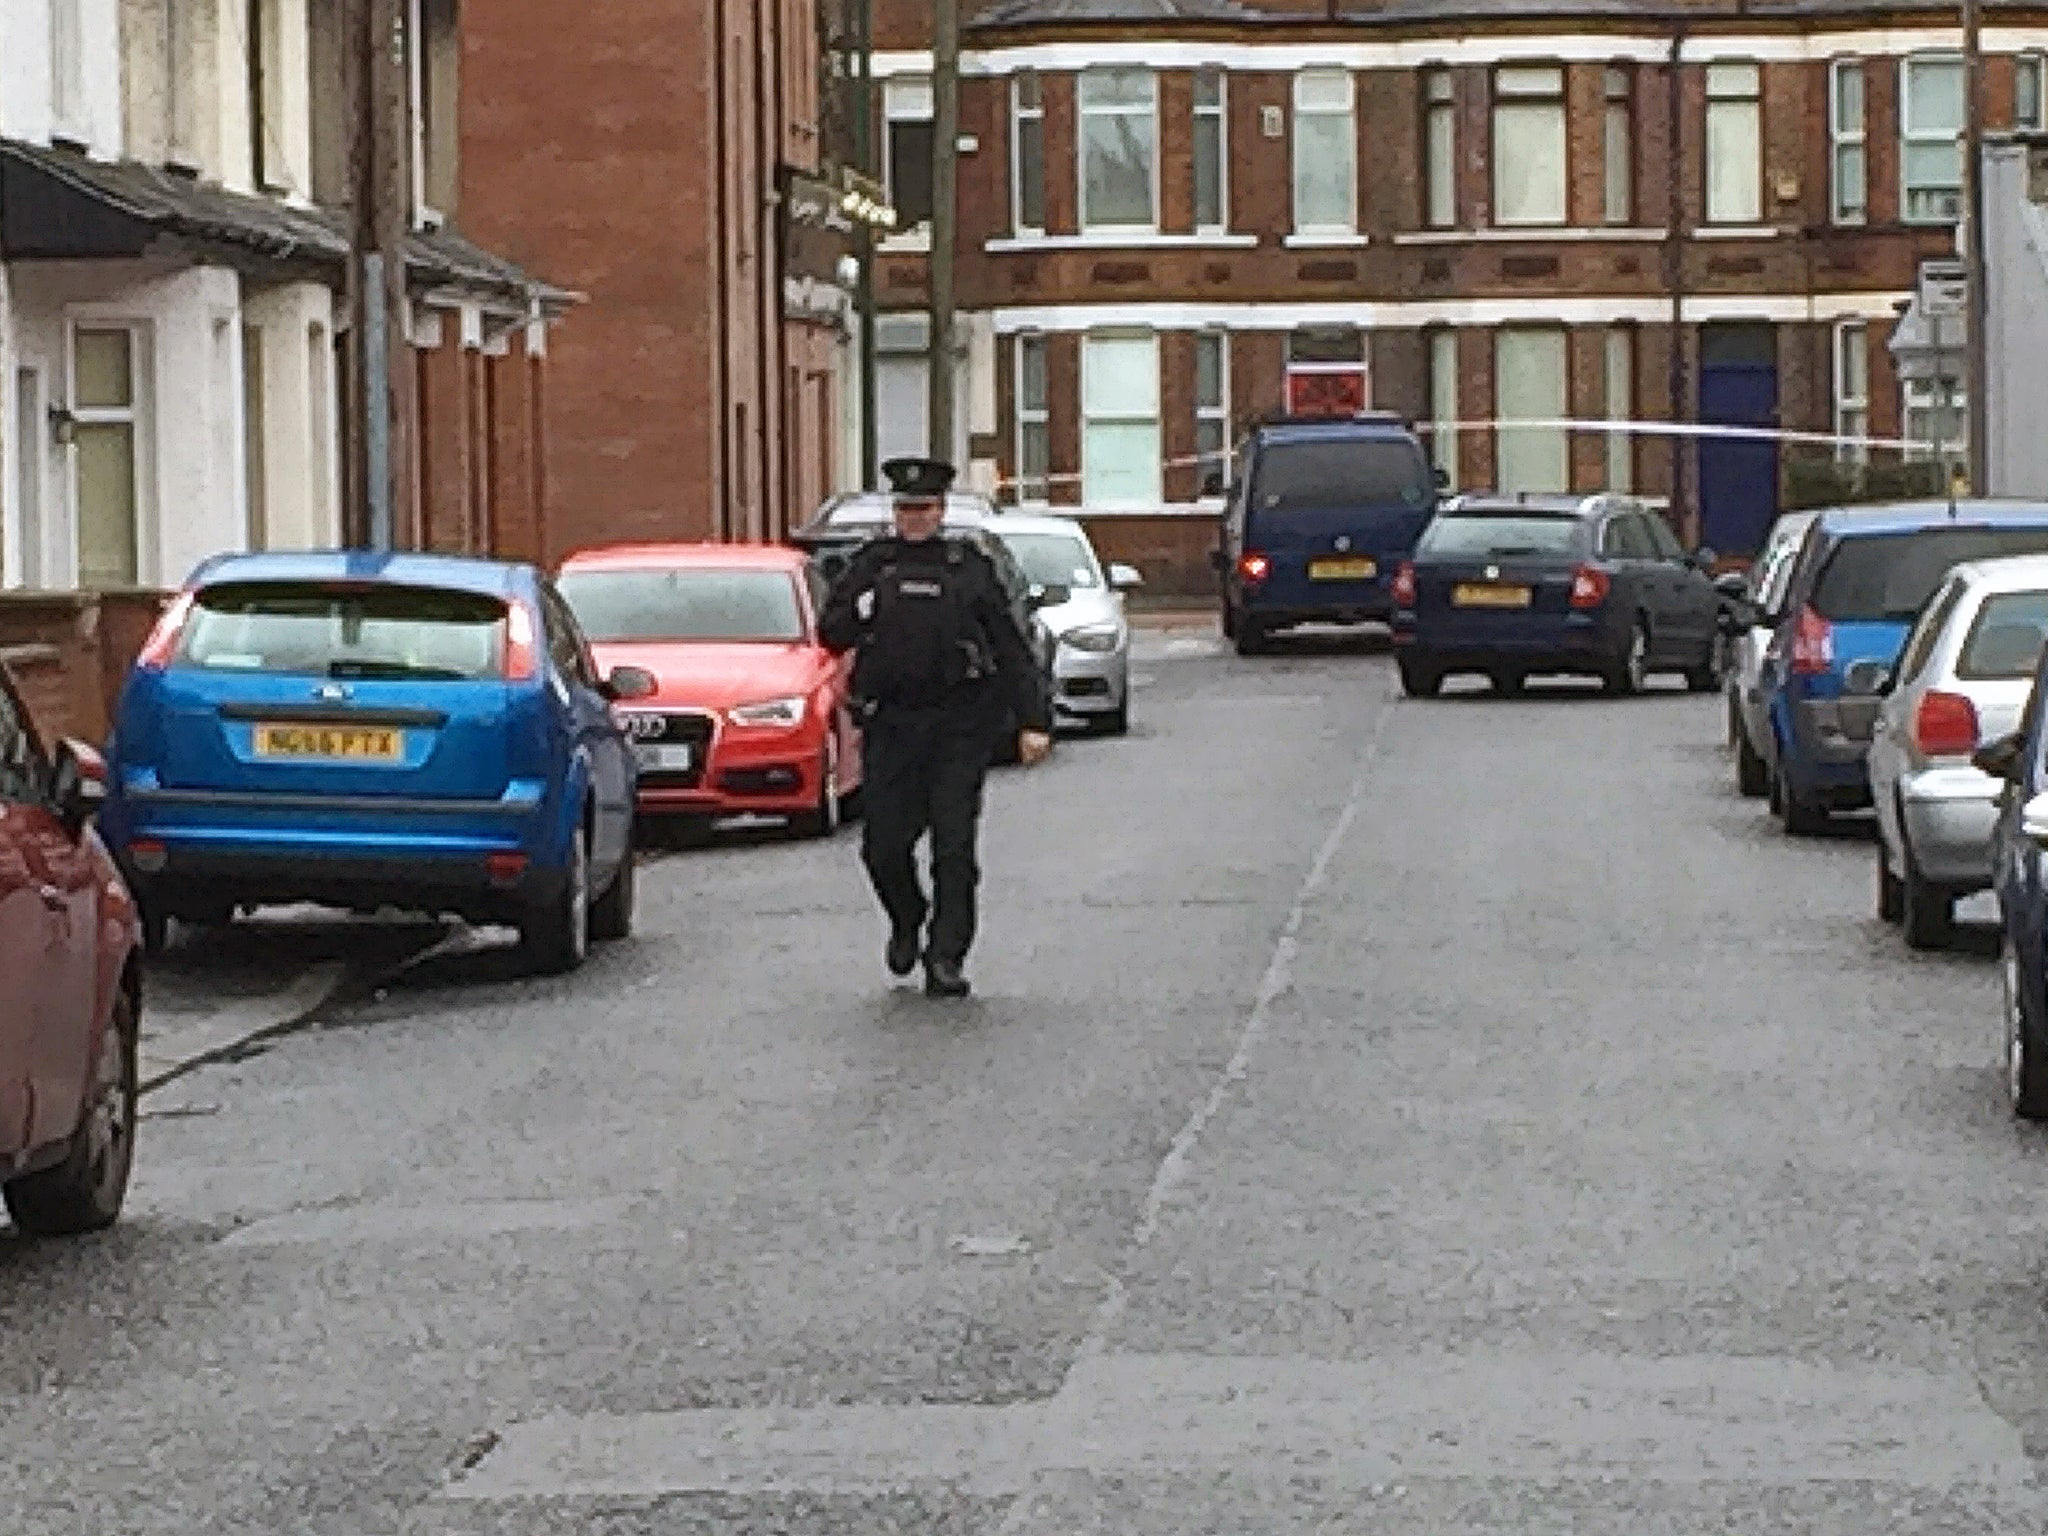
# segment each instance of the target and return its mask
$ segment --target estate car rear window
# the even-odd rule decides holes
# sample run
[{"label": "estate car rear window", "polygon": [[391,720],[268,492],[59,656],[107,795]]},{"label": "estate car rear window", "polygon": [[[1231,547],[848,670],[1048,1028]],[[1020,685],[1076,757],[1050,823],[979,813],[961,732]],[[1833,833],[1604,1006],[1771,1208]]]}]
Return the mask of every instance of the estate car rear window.
[{"label": "estate car rear window", "polygon": [[1994,528],[1962,527],[1857,536],[1842,540],[1821,572],[1811,602],[1818,614],[1832,622],[1910,621],[1918,615],[1952,566],[2013,555],[2048,552],[2048,526]]},{"label": "estate car rear window", "polygon": [[2048,633],[2048,592],[2018,592],[1992,596],[1980,607],[1956,666],[1957,677],[1964,680],[2020,680],[2033,677]]},{"label": "estate car rear window", "polygon": [[664,642],[747,642],[798,643],[806,636],[795,579],[782,570],[669,570],[593,570],[564,572],[557,584],[589,640],[595,643]]},{"label": "estate car rear window", "polygon": [[1362,506],[1394,504],[1415,510],[1427,506],[1434,492],[1431,471],[1419,447],[1408,439],[1384,438],[1331,438],[1275,443],[1260,453],[1253,491],[1255,509],[1345,509]]},{"label": "estate car rear window", "polygon": [[226,672],[291,673],[331,677],[484,680],[502,676],[505,603],[488,595],[433,588],[398,586],[344,586],[316,583],[224,583],[199,593],[181,639],[180,660],[186,666]]},{"label": "estate car rear window", "polygon": [[1483,513],[1439,514],[1426,531],[1418,545],[1418,554],[1490,557],[1545,555],[1568,555],[1578,552],[1583,524],[1577,516],[1517,514],[1488,515]]}]

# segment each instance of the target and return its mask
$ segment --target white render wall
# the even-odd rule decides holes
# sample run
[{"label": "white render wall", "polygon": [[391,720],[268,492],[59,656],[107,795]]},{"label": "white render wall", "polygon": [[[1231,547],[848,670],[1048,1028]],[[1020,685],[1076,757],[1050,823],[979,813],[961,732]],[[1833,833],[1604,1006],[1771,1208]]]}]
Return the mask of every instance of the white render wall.
[{"label": "white render wall", "polygon": [[0,134],[45,145],[58,136],[81,141],[96,158],[117,158],[124,150],[124,125],[120,12],[121,0],[72,0],[78,10],[80,59],[76,121],[59,125],[53,83],[53,44],[50,0],[0,0]]},{"label": "white render wall", "polygon": [[260,347],[263,393],[263,544],[272,549],[332,548],[340,542],[337,426],[333,332],[333,294],[322,284],[294,284],[248,295],[244,305],[244,325],[255,329]]},{"label": "white render wall", "polygon": [[2041,432],[2040,403],[2048,391],[2048,208],[2030,198],[2029,150],[2020,143],[1988,145],[1985,155],[1986,253],[1989,270],[1987,348],[1989,396],[1987,415],[1987,464],[1990,494],[2036,498],[2048,496],[2048,435]]}]

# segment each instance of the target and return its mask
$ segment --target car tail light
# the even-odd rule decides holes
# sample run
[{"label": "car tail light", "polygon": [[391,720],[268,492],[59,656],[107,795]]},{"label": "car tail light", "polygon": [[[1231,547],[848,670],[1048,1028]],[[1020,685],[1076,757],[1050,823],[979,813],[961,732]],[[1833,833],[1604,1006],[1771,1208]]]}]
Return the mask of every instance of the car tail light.
[{"label": "car tail light", "polygon": [[174,656],[195,600],[192,591],[181,592],[159,619],[137,656],[136,665],[160,671],[167,667]]},{"label": "car tail light", "polygon": [[1790,656],[1791,672],[1801,675],[1814,675],[1829,672],[1834,660],[1833,625],[1810,606],[1802,606],[1794,620]]},{"label": "car tail light", "polygon": [[514,602],[508,607],[505,630],[503,671],[507,682],[525,682],[533,680],[539,673],[537,631],[532,612],[523,603]]},{"label": "car tail light", "polygon": [[137,871],[147,874],[160,873],[167,866],[167,848],[162,842],[153,840],[138,840],[130,844],[128,851],[129,860]]},{"label": "car tail light", "polygon": [[486,860],[488,876],[493,885],[501,888],[516,885],[525,874],[529,863],[526,855],[514,852],[502,852],[489,855]]},{"label": "car tail light", "polygon": [[1265,554],[1254,552],[1245,552],[1238,561],[1238,572],[1243,580],[1254,585],[1264,582],[1271,573],[1271,561]]},{"label": "car tail light", "polygon": [[1418,589],[1414,563],[1404,561],[1398,568],[1390,587],[1393,602],[1400,607],[1411,608],[1416,604]]},{"label": "car tail light", "polygon": [[1611,591],[1611,579],[1605,572],[1588,565],[1580,565],[1574,573],[1570,594],[1570,606],[1575,609],[1589,609],[1598,608],[1607,601]]},{"label": "car tail light", "polygon": [[1978,715],[1972,701],[1965,696],[1932,690],[1921,698],[1913,721],[1913,737],[1918,750],[1925,756],[1968,756],[1977,749],[1980,733]]}]

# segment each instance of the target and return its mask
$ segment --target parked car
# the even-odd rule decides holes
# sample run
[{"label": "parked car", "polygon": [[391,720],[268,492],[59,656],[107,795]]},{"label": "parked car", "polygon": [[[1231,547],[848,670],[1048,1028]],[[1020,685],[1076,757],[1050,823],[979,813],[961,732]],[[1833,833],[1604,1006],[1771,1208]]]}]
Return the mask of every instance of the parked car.
[{"label": "parked car", "polygon": [[1734,751],[1738,786],[1743,795],[1761,799],[1768,791],[1770,766],[1756,744],[1769,730],[1759,678],[1771,630],[1756,619],[1779,613],[1801,543],[1817,512],[1800,511],[1782,514],[1772,526],[1763,547],[1746,576],[1723,587],[1724,595],[1737,596],[1748,611],[1749,623],[1736,623],[1726,654],[1725,677],[1729,745]]},{"label": "parked car", "polygon": [[1623,496],[1511,496],[1481,493],[1454,497],[1441,508],[1394,579],[1394,636],[1404,691],[1415,697],[1434,697],[1447,675],[1484,672],[1500,692],[1513,693],[1533,674],[1590,674],[1602,679],[1610,693],[1636,693],[1655,671],[1680,671],[1696,692],[1720,688],[1720,597],[1707,574],[1714,558],[1708,550],[1689,558],[1654,508]]},{"label": "parked car", "polygon": [[1222,628],[1242,655],[1258,654],[1275,633],[1303,624],[1389,621],[1395,608],[1392,581],[1436,509],[1438,478],[1416,436],[1402,419],[1381,412],[1356,417],[1276,419],[1253,428],[1238,449],[1239,477],[1233,485],[1208,487],[1227,496],[1220,545],[1213,558],[1220,576]]},{"label": "parked car", "polygon": [[1965,501],[1898,504],[1884,508],[1826,509],[1809,526],[1779,611],[1757,620],[1771,632],[1759,674],[1768,729],[1758,744],[1770,763],[1770,807],[1790,834],[1824,831],[1832,813],[1870,805],[1867,754],[1878,703],[1875,694],[1848,692],[1844,681],[1859,661],[1892,667],[1913,624],[1950,569],[1961,563],[2048,551],[2048,505],[2012,502]]},{"label": "parked car", "polygon": [[699,829],[717,818],[748,814],[782,817],[804,836],[831,836],[861,785],[861,736],[848,697],[849,664],[824,649],[816,630],[825,587],[802,553],[778,546],[677,544],[621,546],[580,553],[564,563],[557,584],[592,643],[600,671],[631,665],[655,678],[656,690],[621,713],[638,755],[640,812],[672,817]]},{"label": "parked car", "polygon": [[1130,629],[1124,609],[1124,594],[1142,585],[1142,576],[1128,565],[1111,565],[1106,575],[1083,525],[1071,518],[1019,514],[1006,515],[988,525],[1014,557],[1039,602],[1038,617],[1056,641],[1052,695],[1056,716],[1121,736],[1128,730],[1130,701]]},{"label": "parked car", "polygon": [[2048,1120],[2048,722],[2043,719],[2048,703],[2048,655],[2037,661],[2018,729],[1980,749],[1973,759],[1975,766],[2004,786],[1992,838],[1991,863],[2000,910],[2002,995],[2007,1094],[2014,1113],[2028,1120]]},{"label": "parked car", "polygon": [[1908,638],[1895,672],[1870,662],[1845,679],[1850,696],[1875,688],[1881,694],[1867,765],[1880,836],[1877,847],[1878,908],[1883,920],[1902,923],[1908,944],[1921,949],[1944,947],[1952,938],[1955,902],[1992,885],[1991,846],[2004,781],[1984,773],[1972,760],[1982,744],[2011,734],[2017,728],[2048,633],[2048,557],[2029,556],[1959,566],[1948,574]]},{"label": "parked car", "polygon": [[[1001,513],[983,496],[956,491],[949,495],[943,526],[945,536],[969,541],[989,557],[1011,602],[1012,609],[1037,658],[1047,693],[1054,693],[1058,642],[1042,612],[1051,594],[1034,586],[1006,545],[995,534],[994,525],[1014,515]],[[790,535],[791,544],[809,554],[828,590],[862,545],[888,531],[893,521],[893,501],[887,493],[865,492],[840,495],[827,502],[810,522]],[[998,760],[1015,761],[1019,722],[1007,716],[998,733]]]},{"label": "parked car", "polygon": [[119,702],[103,828],[139,899],[154,943],[170,920],[221,922],[256,904],[310,902],[360,910],[396,906],[515,926],[535,968],[563,972],[582,963],[590,940],[625,937],[633,923],[635,758],[612,704],[649,696],[654,680],[630,667],[602,677],[565,601],[532,567],[446,557],[349,552],[220,556],[204,563],[146,643]]},{"label": "parked car", "polygon": [[13,686],[0,668],[0,979],[0,1193],[18,1230],[31,1235],[66,1235],[105,1228],[119,1217],[130,1177],[136,1121],[137,1053],[142,1004],[139,927],[134,901],[90,821],[104,794],[106,767],[92,749],[70,741],[46,753]]}]

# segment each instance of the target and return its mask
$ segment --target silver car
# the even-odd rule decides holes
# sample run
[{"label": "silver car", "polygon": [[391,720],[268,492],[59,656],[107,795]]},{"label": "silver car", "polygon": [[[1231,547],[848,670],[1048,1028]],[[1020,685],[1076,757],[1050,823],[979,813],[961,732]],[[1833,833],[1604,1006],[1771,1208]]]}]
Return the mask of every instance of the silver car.
[{"label": "silver car", "polygon": [[1054,637],[1053,686],[1055,713],[1061,721],[1085,724],[1114,735],[1128,730],[1130,710],[1130,631],[1123,594],[1143,584],[1140,574],[1127,565],[1112,565],[1106,575],[1083,526],[1070,518],[1007,512],[985,525],[1010,551],[1032,585],[1038,617]]},{"label": "silver car", "polygon": [[1845,682],[1848,692],[1880,695],[1867,765],[1878,822],[1878,904],[1883,919],[1903,924],[1907,943],[1919,949],[1943,947],[1952,937],[1956,900],[1992,885],[1991,846],[2003,784],[1972,764],[1979,744],[2000,739],[2018,729],[2048,630],[2048,556],[2022,556],[1961,565],[1951,571],[1922,611],[1893,671],[1870,662],[1851,667]]},{"label": "silver car", "polygon": [[[1730,641],[1724,684],[1727,696],[1729,744],[1735,753],[1738,783],[1742,794],[1759,799],[1769,791],[1769,764],[1754,743],[1768,738],[1770,728],[1760,684],[1760,669],[1773,632],[1761,624],[1745,628]],[[1804,537],[1818,513],[1803,511],[1783,514],[1775,521],[1749,575],[1747,599],[1760,614],[1771,615],[1782,605]]]}]

